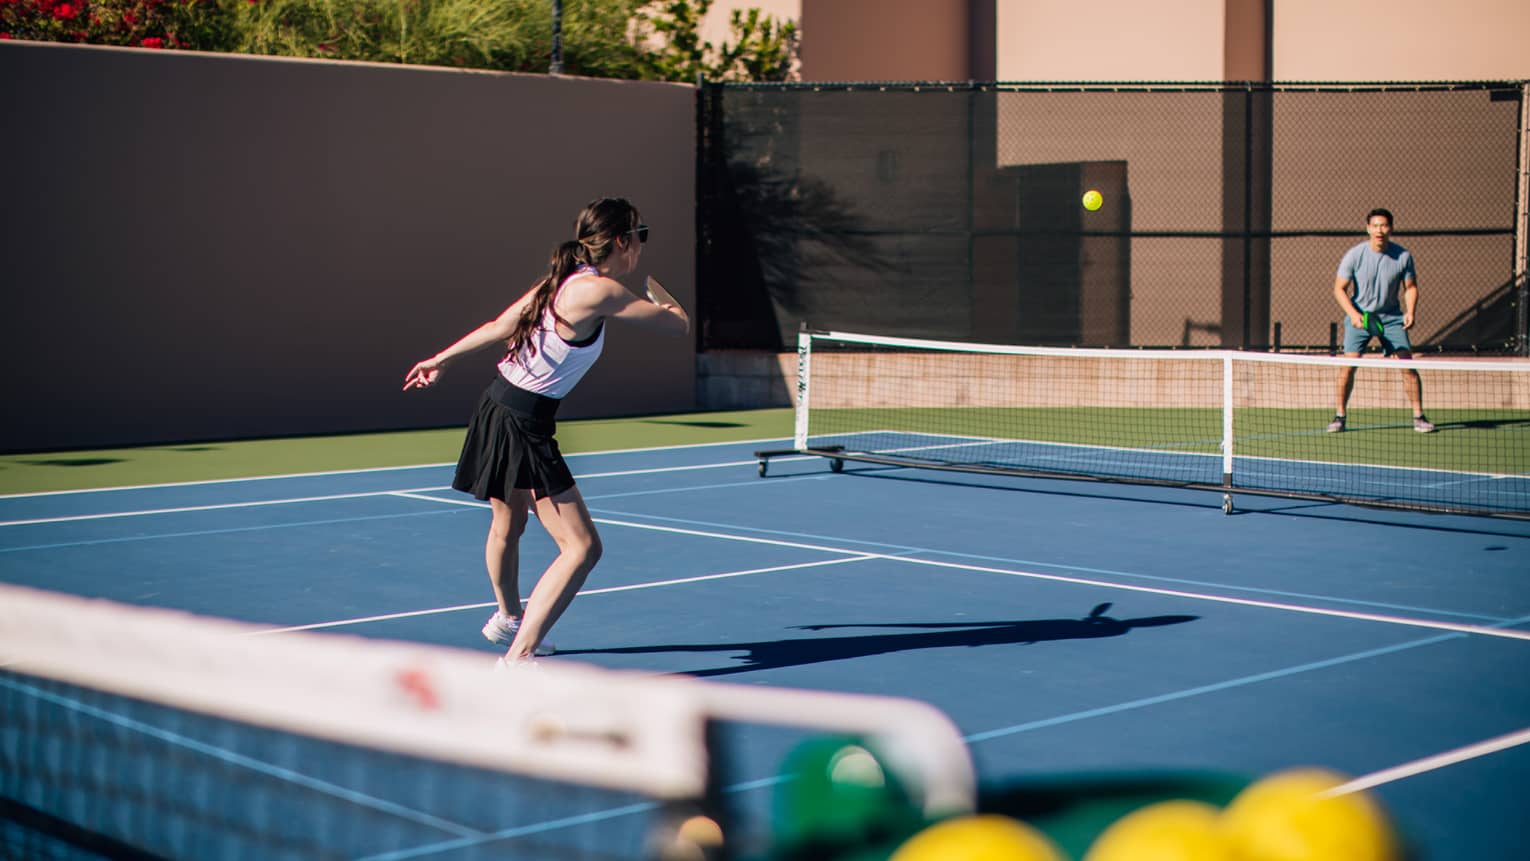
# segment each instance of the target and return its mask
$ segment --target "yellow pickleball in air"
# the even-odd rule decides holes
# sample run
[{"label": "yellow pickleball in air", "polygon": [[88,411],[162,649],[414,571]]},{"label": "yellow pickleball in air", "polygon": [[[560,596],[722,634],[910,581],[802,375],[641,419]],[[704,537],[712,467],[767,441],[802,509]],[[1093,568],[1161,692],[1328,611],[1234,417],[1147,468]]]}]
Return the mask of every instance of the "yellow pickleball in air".
[{"label": "yellow pickleball in air", "polygon": [[1172,800],[1151,804],[1133,811],[1114,822],[1097,837],[1084,857],[1084,861],[1233,861],[1222,832],[1219,808],[1207,803],[1189,800]]},{"label": "yellow pickleball in air", "polygon": [[1363,791],[1330,796],[1324,793],[1347,782],[1344,776],[1321,768],[1298,768],[1275,773],[1248,785],[1228,806],[1222,815],[1222,830],[1235,861],[1401,861],[1401,842],[1379,803]]},{"label": "yellow pickleball in air", "polygon": [[888,861],[1064,861],[1064,856],[1054,843],[1037,829],[1009,817],[995,814],[979,814],[952,818],[930,825],[909,838],[889,857]]},{"label": "yellow pickleball in air", "polygon": [[1082,198],[1082,204],[1084,208],[1090,211],[1095,211],[1101,208],[1103,201],[1103,197],[1099,191],[1091,189],[1087,191]]}]

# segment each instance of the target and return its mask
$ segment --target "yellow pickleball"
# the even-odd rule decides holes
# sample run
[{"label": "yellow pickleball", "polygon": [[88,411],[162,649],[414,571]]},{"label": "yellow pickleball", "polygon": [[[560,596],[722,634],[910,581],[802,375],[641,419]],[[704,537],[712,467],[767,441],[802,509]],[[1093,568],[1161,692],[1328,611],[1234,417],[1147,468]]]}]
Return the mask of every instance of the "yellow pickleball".
[{"label": "yellow pickleball", "polygon": [[1147,805],[1124,816],[1108,827],[1094,840],[1083,861],[1232,861],[1221,829],[1220,810],[1209,803],[1187,800],[1172,800]]},{"label": "yellow pickleball", "polygon": [[696,814],[682,821],[669,832],[656,831],[654,840],[643,857],[663,861],[705,861],[718,855],[725,841],[721,826],[709,816]]},{"label": "yellow pickleball", "polygon": [[949,819],[930,825],[909,838],[894,851],[887,861],[1064,861],[1064,857],[1056,845],[1037,829],[1009,817],[995,814],[978,814]]},{"label": "yellow pickleball", "polygon": [[1235,861],[1401,861],[1401,842],[1380,805],[1364,791],[1330,796],[1326,792],[1347,782],[1345,776],[1320,768],[1296,768],[1272,774],[1249,785],[1228,805],[1222,816],[1222,829]]},{"label": "yellow pickleball", "polygon": [[1090,189],[1082,196],[1082,204],[1084,208],[1090,211],[1095,211],[1101,208],[1103,201],[1103,197],[1099,191]]}]

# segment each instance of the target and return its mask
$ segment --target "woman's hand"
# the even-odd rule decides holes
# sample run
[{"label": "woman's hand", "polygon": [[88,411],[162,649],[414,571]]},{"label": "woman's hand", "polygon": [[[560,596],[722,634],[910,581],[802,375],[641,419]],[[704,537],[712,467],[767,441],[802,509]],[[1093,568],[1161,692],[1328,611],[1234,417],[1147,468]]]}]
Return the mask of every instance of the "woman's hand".
[{"label": "woman's hand", "polygon": [[426,388],[435,384],[441,376],[445,363],[436,356],[414,365],[406,376],[403,388],[406,391],[412,388]]}]

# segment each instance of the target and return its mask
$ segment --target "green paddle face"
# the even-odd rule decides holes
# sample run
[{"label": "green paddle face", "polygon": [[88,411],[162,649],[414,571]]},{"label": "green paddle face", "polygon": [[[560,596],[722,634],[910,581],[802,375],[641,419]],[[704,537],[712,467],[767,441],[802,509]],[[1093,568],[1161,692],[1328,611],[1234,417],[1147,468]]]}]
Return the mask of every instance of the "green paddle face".
[{"label": "green paddle face", "polygon": [[1380,340],[1385,356],[1390,356],[1393,351],[1391,344],[1384,335],[1384,328],[1382,322],[1370,312],[1362,312],[1362,327],[1367,333],[1376,337]]}]

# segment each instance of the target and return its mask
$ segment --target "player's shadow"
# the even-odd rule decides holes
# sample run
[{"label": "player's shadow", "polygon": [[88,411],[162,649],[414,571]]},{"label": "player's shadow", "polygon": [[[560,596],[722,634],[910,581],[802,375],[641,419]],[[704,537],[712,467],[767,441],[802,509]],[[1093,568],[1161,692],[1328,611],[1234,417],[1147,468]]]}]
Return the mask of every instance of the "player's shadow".
[{"label": "player's shadow", "polygon": [[719,429],[745,427],[743,423],[739,422],[719,421],[706,421],[643,419],[642,423],[652,424]]},{"label": "player's shadow", "polygon": [[1102,602],[1083,618],[995,621],[828,624],[798,626],[798,630],[819,631],[834,629],[914,629],[912,633],[883,633],[752,642],[648,645],[584,650],[559,650],[559,655],[600,654],[639,654],[685,652],[742,652],[732,658],[740,662],[737,666],[707,668],[686,673],[698,677],[719,676],[751,671],[803,665],[919,649],[1030,644],[1048,641],[1122,636],[1135,628],[1163,626],[1195,621],[1199,616],[1175,615],[1120,619],[1105,615],[1112,605]]},{"label": "player's shadow", "polygon": [[28,465],[60,467],[81,467],[98,466],[124,462],[123,458],[89,457],[65,457],[22,461]]},{"label": "player's shadow", "polygon": [[[1439,433],[1468,430],[1517,430],[1530,425],[1530,419],[1506,418],[1502,419],[1475,419],[1455,421],[1436,421],[1436,428]],[[1352,426],[1348,429],[1351,433],[1369,431],[1411,430],[1413,426],[1411,421],[1394,422]]]},{"label": "player's shadow", "polygon": [[1454,422],[1444,422],[1439,425],[1440,429],[1453,428],[1491,430],[1504,429],[1516,429],[1530,425],[1530,419],[1479,419]]}]

